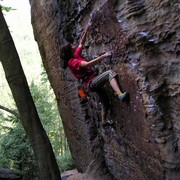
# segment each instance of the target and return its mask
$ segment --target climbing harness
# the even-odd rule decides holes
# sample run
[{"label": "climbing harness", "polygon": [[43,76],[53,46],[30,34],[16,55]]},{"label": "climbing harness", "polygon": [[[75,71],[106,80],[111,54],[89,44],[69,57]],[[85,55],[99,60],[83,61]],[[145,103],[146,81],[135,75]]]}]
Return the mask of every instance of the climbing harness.
[{"label": "climbing harness", "polygon": [[88,83],[86,88],[85,86],[84,88],[84,83],[89,79],[91,78],[89,77],[91,76],[95,74],[93,71],[93,74],[87,76],[82,79],[81,78],[78,82],[78,94],[81,99],[87,99],[87,95],[88,96],[90,91],[92,91],[91,83]]}]

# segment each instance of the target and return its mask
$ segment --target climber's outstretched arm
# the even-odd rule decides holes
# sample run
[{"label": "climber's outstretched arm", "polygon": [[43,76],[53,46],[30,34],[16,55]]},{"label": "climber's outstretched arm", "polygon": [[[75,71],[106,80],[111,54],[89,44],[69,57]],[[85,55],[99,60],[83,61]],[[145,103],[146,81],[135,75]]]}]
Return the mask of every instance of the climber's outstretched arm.
[{"label": "climber's outstretched arm", "polygon": [[87,27],[87,28],[83,34],[80,40],[80,42],[78,46],[78,47],[82,48],[85,42],[86,36],[88,32],[88,28],[90,27]]},{"label": "climber's outstretched arm", "polygon": [[95,65],[100,62],[104,59],[112,55],[110,53],[106,53],[102,55],[97,58],[90,61],[82,61],[81,63],[81,67],[90,67]]}]

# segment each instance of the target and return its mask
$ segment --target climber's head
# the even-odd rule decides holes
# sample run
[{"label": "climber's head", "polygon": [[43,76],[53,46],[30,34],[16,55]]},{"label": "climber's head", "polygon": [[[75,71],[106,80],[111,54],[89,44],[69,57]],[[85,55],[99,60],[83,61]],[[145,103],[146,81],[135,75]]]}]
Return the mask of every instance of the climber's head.
[{"label": "climber's head", "polygon": [[75,48],[72,44],[68,42],[69,43],[64,44],[66,45],[61,46],[60,51],[60,56],[63,62],[63,66],[61,67],[66,68],[68,66],[68,62],[72,57],[73,59],[73,55]]}]

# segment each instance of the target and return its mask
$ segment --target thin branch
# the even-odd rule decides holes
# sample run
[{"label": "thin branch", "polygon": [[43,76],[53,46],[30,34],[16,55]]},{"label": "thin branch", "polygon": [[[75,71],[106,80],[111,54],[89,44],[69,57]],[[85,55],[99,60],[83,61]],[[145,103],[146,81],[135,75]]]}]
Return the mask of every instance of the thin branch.
[{"label": "thin branch", "polygon": [[14,110],[12,110],[8,108],[1,105],[0,104],[0,109],[1,109],[12,114],[13,115],[18,119],[20,119],[20,115]]}]

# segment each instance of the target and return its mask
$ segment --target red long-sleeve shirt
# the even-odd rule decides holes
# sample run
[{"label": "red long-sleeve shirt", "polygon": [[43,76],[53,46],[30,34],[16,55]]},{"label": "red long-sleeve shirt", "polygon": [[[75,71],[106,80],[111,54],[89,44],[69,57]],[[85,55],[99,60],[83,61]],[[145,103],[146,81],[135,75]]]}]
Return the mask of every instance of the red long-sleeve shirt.
[{"label": "red long-sleeve shirt", "polygon": [[96,76],[93,70],[89,67],[81,67],[81,62],[83,61],[87,61],[87,60],[83,58],[81,54],[82,52],[82,48],[78,47],[75,51],[74,54],[74,58],[70,59],[68,62],[68,66],[71,72],[78,80],[82,79],[85,89],[86,88],[88,84],[92,81],[95,76]]}]

